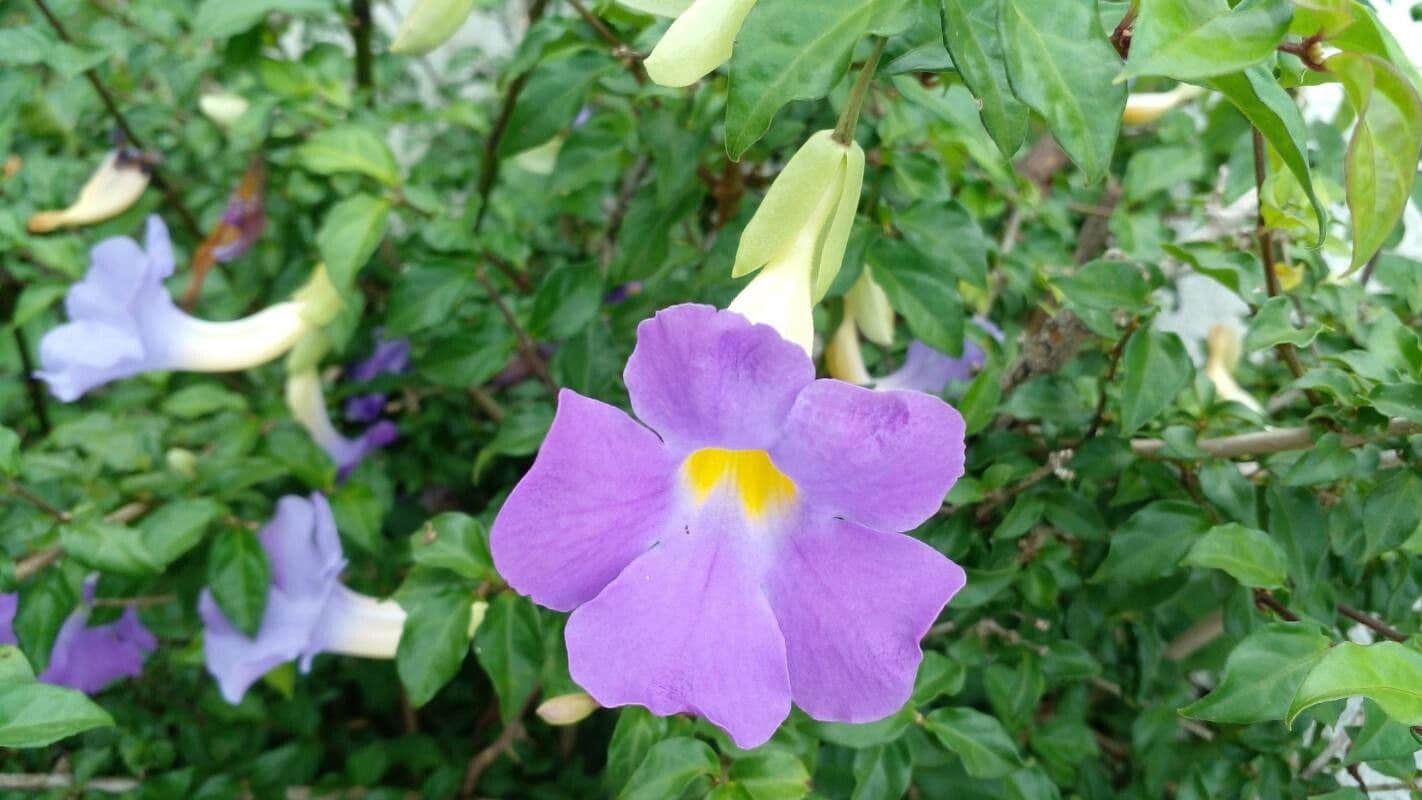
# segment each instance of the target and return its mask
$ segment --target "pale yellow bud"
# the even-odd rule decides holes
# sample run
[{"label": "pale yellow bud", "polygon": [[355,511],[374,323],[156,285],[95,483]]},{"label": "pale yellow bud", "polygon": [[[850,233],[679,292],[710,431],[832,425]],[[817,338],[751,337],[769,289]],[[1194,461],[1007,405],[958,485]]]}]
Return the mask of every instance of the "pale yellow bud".
[{"label": "pale yellow bud", "polygon": [[62,227],[75,227],[93,224],[115,217],[133,206],[142,195],[150,180],[149,172],[140,162],[122,157],[118,150],[108,152],[102,163],[81,189],[75,202],[66,209],[37,212],[29,220],[27,226],[31,233],[46,233]]},{"label": "pale yellow bud", "polygon": [[[644,63],[648,76],[655,82],[666,87],[684,87],[700,80],[730,59],[734,42],[747,15],[756,0],[693,0],[680,13]],[[630,5],[659,14],[677,7],[678,3],[667,0],[640,0]]]},{"label": "pale yellow bud", "polygon": [[667,17],[675,17],[684,12],[691,4],[692,0],[619,0],[621,5],[630,9],[644,13]]},{"label": "pale yellow bud", "polygon": [[422,55],[430,52],[450,39],[460,28],[473,10],[474,0],[417,0],[409,15],[403,20],[389,51],[393,53],[407,55]]},{"label": "pale yellow bud", "polygon": [[512,159],[515,164],[527,172],[538,175],[551,175],[556,165],[557,159],[566,138],[565,134],[558,134],[543,144],[518,153]]},{"label": "pale yellow bud", "polygon": [[215,92],[201,95],[199,99],[199,109],[203,114],[217,124],[225,128],[235,123],[250,107],[250,103],[243,97],[234,93],[226,92]]},{"label": "pale yellow bud", "polygon": [[895,314],[885,292],[873,279],[868,269],[865,269],[845,296],[846,316],[852,316],[864,337],[881,346],[888,347],[893,344]]},{"label": "pale yellow bud", "polygon": [[1154,122],[1170,111],[1191,100],[1205,94],[1201,87],[1185,84],[1181,84],[1169,91],[1157,93],[1133,93],[1129,95],[1122,117],[1122,122],[1127,125],[1146,125]]},{"label": "pale yellow bud", "polygon": [[548,724],[556,726],[566,726],[576,724],[590,715],[601,706],[586,693],[576,692],[551,698],[540,704],[535,713]]},{"label": "pale yellow bud", "polygon": [[486,616],[488,608],[488,602],[481,600],[477,600],[472,603],[471,608],[471,616],[469,626],[467,630],[468,637],[472,639],[484,620]]},{"label": "pale yellow bud", "polygon": [[873,381],[863,360],[862,350],[855,320],[851,312],[846,308],[845,316],[824,350],[825,368],[830,377],[857,385],[867,385]]},{"label": "pale yellow bud", "polygon": [[196,475],[197,457],[192,451],[180,448],[172,448],[166,452],[165,459],[169,468],[186,478],[191,479]]},{"label": "pale yellow bud", "polygon": [[1217,324],[1211,327],[1207,335],[1207,357],[1205,371],[1206,375],[1214,385],[1216,392],[1221,398],[1242,404],[1258,413],[1264,413],[1264,409],[1258,401],[1241,387],[1233,376],[1233,372],[1240,359],[1241,347],[1238,333],[1229,327]]}]

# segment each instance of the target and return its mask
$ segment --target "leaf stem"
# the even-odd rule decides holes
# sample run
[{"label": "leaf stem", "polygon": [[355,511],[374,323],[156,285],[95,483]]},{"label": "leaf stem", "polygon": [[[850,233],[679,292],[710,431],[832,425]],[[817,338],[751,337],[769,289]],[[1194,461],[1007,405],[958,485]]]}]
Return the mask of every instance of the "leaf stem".
[{"label": "leaf stem", "polygon": [[873,49],[861,69],[855,83],[851,88],[848,99],[833,134],[833,138],[839,143],[847,146],[852,143],[862,107],[874,78],[887,40],[883,37],[877,37]]},{"label": "leaf stem", "polygon": [[559,390],[531,337],[519,322],[484,269],[480,268],[476,272],[476,278],[486,291],[498,311],[515,334],[519,352],[526,365],[550,391],[556,396]]},{"label": "leaf stem", "polygon": [[355,80],[358,89],[364,92],[366,104],[372,108],[375,104],[375,89],[373,72],[372,41],[373,24],[370,0],[351,0],[352,19],[349,25],[354,44],[355,56]]}]

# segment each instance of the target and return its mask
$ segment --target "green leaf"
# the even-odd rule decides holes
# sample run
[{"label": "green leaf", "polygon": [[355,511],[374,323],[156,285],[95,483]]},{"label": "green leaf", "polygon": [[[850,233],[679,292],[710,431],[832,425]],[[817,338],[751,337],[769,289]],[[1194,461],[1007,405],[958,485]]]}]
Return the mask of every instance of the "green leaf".
[{"label": "green leaf", "polygon": [[643,707],[632,706],[621,709],[608,748],[608,757],[604,777],[608,789],[619,789],[625,785],[639,765],[644,761],[654,744],[666,736],[669,725],[667,718],[654,716]]},{"label": "green leaf", "polygon": [[231,530],[215,539],[209,553],[207,573],[208,586],[219,608],[231,623],[248,636],[254,636],[259,628],[267,602],[267,593],[270,580],[270,567],[265,553],[257,536],[243,530]]},{"label": "green leaf", "polygon": [[1390,417],[1400,418],[1418,424],[1422,424],[1422,385],[1410,384],[1385,384],[1377,387],[1369,394],[1369,401],[1378,412]]},{"label": "green leaf", "polygon": [[941,0],[941,17],[943,40],[964,82],[980,102],[980,114],[985,128],[1003,154],[1010,159],[1022,145],[1028,131],[1029,109],[1013,94],[1008,78],[998,24],[1003,0]]},{"label": "green leaf", "polygon": [[1405,725],[1422,725],[1422,653],[1402,643],[1384,642],[1367,646],[1346,642],[1330,649],[1308,674],[1298,689],[1288,709],[1285,721],[1290,726],[1301,712],[1317,704],[1360,695],[1372,700],[1391,718]]},{"label": "green leaf", "polygon": [[13,622],[13,632],[29,658],[31,664],[41,672],[46,668],[54,642],[61,627],[79,603],[80,598],[63,571],[49,568],[21,586],[19,593],[18,606]]},{"label": "green leaf", "polygon": [[1129,583],[1137,583],[1160,578],[1174,571],[1180,561],[1190,550],[1200,535],[1210,527],[1209,522],[1193,504],[1171,500],[1158,500],[1135,512],[1111,537],[1107,557],[1091,578],[1091,582],[1119,581]]},{"label": "green leaf", "polygon": [[16,301],[10,322],[12,327],[22,327],[37,318],[67,293],[69,286],[64,284],[32,284],[22,289]]},{"label": "green leaf", "polygon": [[148,549],[143,538],[138,531],[124,525],[106,522],[100,519],[88,519],[60,526],[61,544],[69,555],[97,570],[129,575],[149,575],[158,573],[161,569],[159,561]]},{"label": "green leaf", "polygon": [[170,502],[145,517],[139,526],[144,547],[159,568],[165,567],[184,555],[200,542],[209,525],[223,513],[224,509],[220,504],[208,499],[194,499]]},{"label": "green leaf", "polygon": [[18,473],[20,465],[20,439],[17,433],[10,428],[0,425],[0,476],[13,477]]},{"label": "green leaf", "polygon": [[49,30],[34,26],[14,26],[0,30],[0,64],[8,66],[21,66],[37,64],[44,64],[52,68],[64,78],[71,79],[106,60],[109,54],[106,48],[100,47],[80,48],[57,39]]},{"label": "green leaf", "polygon": [[1345,52],[1329,57],[1324,66],[1343,83],[1346,95],[1358,118],[1347,150],[1345,163],[1346,195],[1353,226],[1352,271],[1362,267],[1378,252],[1399,222],[1405,210],[1422,153],[1422,101],[1417,88],[1395,67],[1378,56]]},{"label": "green leaf", "polygon": [[749,756],[736,760],[729,769],[729,780],[739,786],[752,800],[798,800],[808,795],[810,790],[810,774],[804,763],[792,753],[783,750],[759,748]]},{"label": "green leaf", "polygon": [[1226,0],[1153,0],[1141,5],[1140,14],[1134,25],[1128,62],[1122,77],[1131,78],[1146,75],[1158,75],[1186,81],[1236,72],[1271,57],[1288,30],[1293,11],[1289,0],[1244,0],[1232,8]]},{"label": "green leaf", "polygon": [[739,160],[746,150],[766,133],[776,113],[790,101],[819,99],[827,95],[844,76],[856,44],[861,40],[885,7],[893,4],[891,0],[817,0],[812,5],[801,0],[760,0],[746,18],[730,60],[730,83],[725,126],[726,149],[733,160]]},{"label": "green leaf", "polygon": [[866,260],[874,279],[884,291],[895,311],[904,317],[915,337],[931,347],[950,355],[961,355],[963,351],[964,313],[961,297],[952,274],[946,274],[942,262],[935,263],[901,240],[878,236],[866,251]]},{"label": "green leaf", "polygon": [[330,14],[333,8],[330,0],[244,0],[238,3],[227,0],[204,0],[198,7],[193,23],[193,35],[198,38],[225,38],[241,33],[262,21],[268,13],[278,12],[290,15],[314,16]]},{"label": "green leaf", "polygon": [[1321,330],[1321,326],[1313,324],[1303,329],[1295,327],[1292,321],[1293,307],[1289,299],[1281,295],[1270,299],[1261,306],[1251,320],[1244,341],[1244,348],[1247,353],[1287,343],[1296,347],[1306,347],[1314,340]]},{"label": "green leaf", "polygon": [[530,335],[540,340],[566,339],[574,335],[595,318],[601,307],[604,293],[602,278],[597,267],[591,264],[561,266],[549,272],[541,282],[536,293],[528,327]]},{"label": "green leaf", "polygon": [[247,400],[240,394],[225,388],[214,382],[202,382],[183,387],[164,398],[161,406],[163,413],[181,419],[188,420],[210,415],[222,411],[244,411],[247,407]]},{"label": "green leaf", "polygon": [[1121,396],[1122,430],[1123,436],[1132,433],[1164,411],[1179,394],[1193,382],[1194,366],[1177,334],[1147,329],[1135,333],[1125,348],[1122,361]]},{"label": "green leaf", "polygon": [[1002,0],[1000,31],[1008,74],[1014,94],[1045,119],[1058,142],[1091,182],[1100,179],[1109,171],[1127,97],[1126,86],[1114,82],[1122,62],[1102,29],[1095,0],[1066,2],[1058,0]]},{"label": "green leaf", "polygon": [[543,144],[570,126],[597,80],[615,66],[614,62],[597,50],[577,49],[564,57],[548,59],[537,65],[529,77],[508,120],[507,134],[500,140],[497,153],[500,158],[508,157]]},{"label": "green leaf", "polygon": [[1266,532],[1234,523],[1213,527],[1197,541],[1181,563],[1187,566],[1195,566],[1222,570],[1246,587],[1269,588],[1281,588],[1287,577],[1287,559],[1282,549]]},{"label": "green leaf", "polygon": [[356,125],[345,125],[318,132],[296,151],[296,163],[305,169],[325,175],[353,172],[366,175],[389,187],[399,186],[401,179],[399,167],[387,143],[374,130]]},{"label": "green leaf", "polygon": [[1366,496],[1362,520],[1366,543],[1363,560],[1370,561],[1378,555],[1396,549],[1409,539],[1422,523],[1422,507],[1417,500],[1422,497],[1422,479],[1412,469],[1397,469],[1379,482],[1378,486]]},{"label": "green leaf", "polygon": [[1123,199],[1129,203],[1138,203],[1159,193],[1166,192],[1181,186],[1188,186],[1205,174],[1207,167],[1204,151],[1197,146],[1161,146],[1143,149],[1133,153],[1127,164],[1122,184]]},{"label": "green leaf", "polygon": [[876,721],[864,723],[843,723],[819,722],[814,725],[819,738],[831,743],[853,749],[860,749],[877,746],[895,741],[905,733],[913,721],[914,708],[906,705],[894,714]]},{"label": "green leaf", "polygon": [[949,707],[933,711],[924,720],[924,727],[936,737],[941,744],[958,755],[970,776],[982,779],[1002,778],[1021,766],[1021,757],[1014,742],[997,719],[971,708]]},{"label": "green leaf", "polygon": [[65,738],[94,728],[112,726],[114,722],[110,715],[81,692],[35,681],[33,673],[17,648],[0,644],[0,747],[21,748],[43,747]]},{"label": "green leaf", "polygon": [[1295,103],[1266,67],[1254,67],[1239,73],[1219,76],[1204,84],[1222,93],[1260,132],[1267,143],[1279,156],[1307,195],[1314,209],[1317,223],[1317,244],[1321,245],[1326,234],[1328,218],[1326,208],[1314,190],[1307,154],[1307,127]]},{"label": "green leaf", "polygon": [[462,577],[477,581],[497,580],[488,546],[488,533],[483,524],[469,515],[457,512],[447,512],[433,518],[411,537],[411,553],[415,563],[420,566],[448,570]]},{"label": "green leaf", "polygon": [[973,285],[987,288],[988,254],[991,245],[978,223],[959,203],[916,202],[905,211],[894,213],[894,225],[922,257],[930,261],[941,261],[950,274]]},{"label": "green leaf", "polygon": [[1283,718],[1294,695],[1307,674],[1328,649],[1330,641],[1317,627],[1306,623],[1281,623],[1261,626],[1237,644],[1226,661],[1220,682],[1208,695],[1179,710],[1183,716],[1219,723],[1247,724]]},{"label": "green leaf", "polygon": [[391,206],[388,201],[370,195],[358,193],[342,200],[328,210],[316,235],[316,243],[322,259],[326,265],[332,282],[343,295],[348,295],[353,289],[358,271],[368,262],[384,235]]},{"label": "green leaf", "polygon": [[1148,304],[1150,288],[1140,271],[1135,265],[1127,262],[1103,259],[1094,261],[1080,267],[1075,274],[1057,279],[1054,283],[1070,302],[1082,308],[1135,313]]},{"label": "green leaf", "polygon": [[861,750],[855,752],[852,767],[855,784],[849,800],[891,800],[904,797],[909,787],[913,773],[912,755],[905,741]]},{"label": "green leaf", "polygon": [[396,654],[397,671],[413,705],[418,708],[428,702],[458,671],[470,647],[473,596],[468,585],[447,573],[417,568],[409,573],[393,599],[408,613]]},{"label": "green leaf", "polygon": [[543,656],[542,642],[537,612],[528,600],[505,592],[493,598],[476,635],[474,649],[478,661],[489,676],[498,697],[500,715],[505,724],[517,718],[536,685]]},{"label": "green leaf", "polygon": [[1323,435],[1284,472],[1279,481],[1283,486],[1311,486],[1329,483],[1340,480],[1352,472],[1356,464],[1356,460],[1351,451],[1345,447],[1339,434],[1329,433]]},{"label": "green leaf", "polygon": [[719,773],[720,763],[714,751],[705,743],[689,737],[675,737],[656,743],[618,795],[618,800],[661,800],[678,797],[694,779]]}]

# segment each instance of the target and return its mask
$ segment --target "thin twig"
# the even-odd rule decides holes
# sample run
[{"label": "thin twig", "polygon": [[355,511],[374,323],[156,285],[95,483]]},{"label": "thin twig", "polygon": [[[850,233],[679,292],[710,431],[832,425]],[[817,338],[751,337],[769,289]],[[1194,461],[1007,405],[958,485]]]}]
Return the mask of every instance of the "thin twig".
[{"label": "thin twig", "polygon": [[559,387],[553,379],[534,342],[519,322],[483,268],[476,269],[476,278],[486,291],[498,311],[515,334],[517,346],[521,357],[527,366],[552,393],[557,394]]},{"label": "thin twig", "polygon": [[641,62],[643,57],[631,48],[599,18],[590,12],[580,0],[567,0],[582,19],[590,25],[601,39],[611,47],[613,56],[626,65],[638,84],[644,84],[647,78],[645,70]]},{"label": "thin twig", "polygon": [[64,523],[71,521],[72,516],[69,512],[59,508],[50,503],[18,482],[11,479],[9,489],[11,494],[27,502],[38,509],[54,518],[57,522]]},{"label": "thin twig", "polygon": [[1266,589],[1255,589],[1253,595],[1255,604],[1272,612],[1277,616],[1289,622],[1297,622],[1300,618],[1281,603]]},{"label": "thin twig", "polygon": [[18,561],[15,566],[14,573],[14,579],[18,582],[25,580],[57,561],[64,553],[60,546],[56,545]]},{"label": "thin twig", "polygon": [[118,597],[94,598],[90,604],[94,607],[112,607],[141,609],[169,604],[178,600],[178,596],[174,594],[157,595],[133,597]]},{"label": "thin twig", "polygon": [[1061,470],[1073,455],[1071,450],[1052,452],[1045,463],[1035,469],[1021,480],[1009,486],[989,493],[978,505],[975,512],[975,517],[978,523],[986,522],[997,508]]},{"label": "thin twig", "polygon": [[[1228,459],[1251,455],[1262,455],[1306,449],[1314,446],[1314,431],[1308,427],[1296,428],[1282,428],[1216,438],[1199,440],[1195,444],[1207,457]],[[1422,426],[1402,419],[1394,419],[1384,433],[1368,435],[1352,434],[1342,437],[1342,445],[1348,449],[1390,438],[1422,433]],[[1161,439],[1136,439],[1131,442],[1133,452],[1138,456],[1148,458],[1160,457],[1168,445]]]},{"label": "thin twig", "polygon": [[1406,642],[1407,636],[1386,623],[1364,612],[1349,605],[1340,603],[1337,608],[1340,614],[1370,629],[1376,633],[1395,642]]},{"label": "thin twig", "polygon": [[[118,106],[113,96],[99,78],[96,69],[92,67],[83,72],[86,79],[99,96],[103,104],[129,143],[141,150],[146,149],[142,140],[136,133]],[[150,165],[150,173],[153,184],[157,185],[182,220],[184,226],[193,237],[200,239],[204,236],[195,218],[186,207],[175,189],[160,173],[156,166]],[[46,0],[34,0],[40,12],[62,41],[73,44],[73,40],[63,25],[47,5]]]},{"label": "thin twig", "polygon": [[485,770],[513,747],[526,734],[522,719],[534,706],[541,689],[535,686],[517,716],[509,721],[498,737],[487,747],[475,754],[468,764],[461,789],[461,797],[467,798],[473,797],[480,778]]},{"label": "thin twig", "polygon": [[1139,327],[1140,323],[1139,318],[1133,317],[1122,337],[1115,345],[1110,352],[1108,369],[1101,382],[1098,400],[1091,424],[1083,437],[1083,441],[1093,438],[1097,433],[1103,423],[1108,399],[1108,389],[1115,379],[1126,347],[1132,337]]},{"label": "thin twig", "polygon": [[[1253,162],[1257,201],[1256,235],[1268,296],[1272,298],[1281,295],[1281,288],[1274,268],[1275,250],[1272,230],[1267,226],[1264,216],[1263,186],[1267,176],[1267,159],[1263,135],[1258,128],[1252,128]],[[1296,379],[1302,377],[1305,372],[1294,347],[1288,343],[1281,343],[1274,348]],[[1309,399],[1315,406],[1322,405],[1321,399],[1310,392]]]}]

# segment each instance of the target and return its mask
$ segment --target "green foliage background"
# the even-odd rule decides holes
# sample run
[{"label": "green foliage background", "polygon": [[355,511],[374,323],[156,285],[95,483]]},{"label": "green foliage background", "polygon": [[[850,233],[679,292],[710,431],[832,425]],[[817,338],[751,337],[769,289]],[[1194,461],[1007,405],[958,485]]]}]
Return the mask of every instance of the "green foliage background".
[{"label": "green foliage background", "polygon": [[[54,775],[71,787],[102,778],[141,798],[314,797],[356,786],[367,797],[891,798],[1360,797],[1346,771],[1364,764],[1374,785],[1414,786],[1422,701],[1419,632],[1422,415],[1422,263],[1395,253],[1422,143],[1418,72],[1365,3],[1329,0],[1146,0],[1140,9],[1101,0],[759,0],[728,68],[684,92],[647,84],[636,63],[665,26],[608,2],[591,5],[603,32],[561,0],[482,2],[474,22],[511,34],[512,51],[446,44],[438,59],[392,55],[364,0],[48,1],[62,36],[29,0],[0,4],[0,229],[0,366],[1,589],[20,591],[19,651],[0,650],[0,777]],[[742,753],[707,723],[622,708],[556,728],[532,712],[542,700],[572,692],[558,616],[508,591],[488,560],[485,526],[536,450],[554,412],[553,384],[626,405],[620,375],[638,321],[676,301],[728,302],[743,283],[729,277],[739,233],[784,160],[814,131],[834,127],[855,75],[881,35],[888,42],[856,133],[870,164],[846,268],[815,316],[822,336],[840,321],[843,291],[870,269],[901,316],[894,348],[865,347],[870,372],[887,374],[914,337],[956,353],[982,313],[1007,333],[957,404],[969,421],[968,473],[917,536],[967,567],[970,582],[932,631],[912,703],[886,721],[860,726],[817,724],[797,712],[768,746]],[[348,299],[331,365],[364,355],[374,329],[412,340],[414,370],[379,382],[399,403],[401,439],[345,482],[285,411],[280,363],[229,376],[149,375],[119,382],[68,406],[29,397],[20,352],[62,319],[58,302],[102,237],[136,234],[148,212],[163,215],[189,258],[252,158],[266,164],[268,230],[254,251],[208,276],[197,307],[205,318],[232,319],[287,296],[324,260]],[[322,656],[308,677],[282,667],[231,708],[203,669],[195,597],[207,585],[258,620],[268,572],[252,535],[282,493],[328,492],[359,590],[397,598],[412,615],[396,663]],[[99,598],[130,599],[162,642],[143,675],[87,701],[33,682],[86,574],[96,571]],[[39,237],[24,230],[30,213],[65,206],[107,148],[115,120],[85,76],[103,85],[172,188],[97,226]],[[1214,279],[1251,308],[1237,380],[1267,412],[1224,400],[1178,336],[1155,323],[1190,273]],[[1141,93],[1192,82],[1205,96],[1145,124],[1120,124],[1129,91]],[[1300,86],[1341,81],[1349,98],[1334,120],[1306,121],[1296,107]],[[198,96],[219,86],[252,104],[229,129],[200,114]],[[525,153],[556,138],[562,143],[547,175]],[[489,604],[472,640],[466,615],[475,597]],[[1331,274],[1325,253],[1356,271]]]}]

